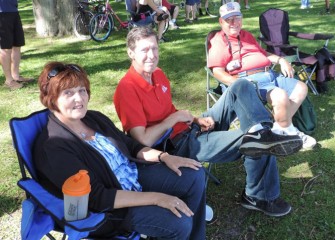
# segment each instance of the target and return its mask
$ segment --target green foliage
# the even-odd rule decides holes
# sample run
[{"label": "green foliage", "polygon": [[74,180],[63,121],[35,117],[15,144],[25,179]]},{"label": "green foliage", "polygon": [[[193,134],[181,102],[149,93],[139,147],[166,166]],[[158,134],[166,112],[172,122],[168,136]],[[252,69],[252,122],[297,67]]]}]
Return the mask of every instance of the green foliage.
[{"label": "green foliage", "polygon": [[[245,175],[242,161],[218,165],[214,173],[224,182],[220,187],[210,183],[208,191],[208,203],[214,208],[215,220],[208,225],[207,232],[208,239],[257,239],[261,240],[278,239],[333,239],[335,235],[335,206],[333,202],[335,195],[335,188],[333,182],[335,175],[334,153],[335,149],[334,132],[335,81],[330,83],[330,94],[319,96],[310,95],[318,115],[318,126],[314,137],[318,140],[319,146],[313,151],[301,152],[293,156],[279,159],[278,164],[281,177],[281,194],[293,207],[293,213],[280,219],[267,217],[260,213],[243,209],[238,203],[245,184]],[[126,30],[114,31],[107,41],[99,44],[93,41],[80,41],[74,37],[54,38],[38,38],[35,33],[31,0],[19,0],[21,17],[24,24],[26,43],[22,50],[21,75],[37,78],[44,64],[49,61],[64,61],[82,65],[89,74],[92,86],[92,96],[89,107],[101,111],[109,116],[120,127],[119,121],[112,104],[112,98],[115,87],[130,65],[125,45]],[[184,25],[182,16],[178,18],[180,30],[169,30],[166,36],[171,41],[160,45],[160,66],[166,73],[171,81],[175,105],[180,109],[190,109],[196,116],[206,109],[205,88],[205,57],[204,44],[206,33],[219,27],[217,18],[202,17],[196,24]],[[20,175],[15,153],[12,147],[10,131],[8,125],[9,119],[15,116],[20,117],[43,108],[39,101],[39,95],[37,83],[28,84],[25,88],[15,91],[10,91],[3,86],[4,77],[1,73],[0,96],[0,145],[0,164],[2,168],[0,175],[0,221],[20,207],[20,203],[25,194],[15,185]],[[314,9],[300,10],[300,1],[250,1],[251,11],[243,10],[244,20],[244,28],[251,31],[255,36],[259,36],[258,15],[270,7],[280,8],[289,11],[291,29],[295,31],[308,32],[334,33],[334,15],[320,15],[324,9],[324,1],[313,2]],[[292,40],[293,44],[299,45],[304,51],[313,52],[322,45],[323,42],[298,40]],[[126,19],[124,2],[110,2],[122,19]],[[12,229],[1,227],[0,236],[11,236]],[[333,39],[329,44],[331,50],[335,48]],[[18,238],[18,233],[12,233],[17,235],[11,239]]]}]

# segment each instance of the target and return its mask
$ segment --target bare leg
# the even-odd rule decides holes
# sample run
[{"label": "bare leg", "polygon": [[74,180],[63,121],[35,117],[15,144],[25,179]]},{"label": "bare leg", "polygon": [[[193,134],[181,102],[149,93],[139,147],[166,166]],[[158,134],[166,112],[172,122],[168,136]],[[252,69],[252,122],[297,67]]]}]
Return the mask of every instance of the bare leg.
[{"label": "bare leg", "polygon": [[0,55],[2,66],[3,71],[6,79],[6,82],[10,82],[14,80],[13,79],[11,69],[11,61],[12,49],[0,49]]},{"label": "bare leg", "polygon": [[186,18],[185,16],[186,20],[189,20],[190,16],[190,14],[192,7],[191,5],[185,5],[186,7],[185,6],[186,14],[185,12],[186,16]]},{"label": "bare leg", "polygon": [[157,36],[158,34],[158,39],[161,39],[162,38],[164,29],[165,23],[167,20],[163,20],[163,21],[158,22],[158,31]]},{"label": "bare leg", "polygon": [[175,19],[176,20],[179,14],[179,8],[180,7],[176,6],[173,13],[172,19]]},{"label": "bare leg", "polygon": [[194,4],[192,7],[192,12],[191,10],[192,14],[192,19],[196,19],[197,8],[197,4]]},{"label": "bare leg", "polygon": [[19,80],[20,75],[19,73],[19,69],[21,58],[21,47],[14,47],[12,48],[11,61],[11,74],[14,80]]},{"label": "bare leg", "polygon": [[308,88],[306,84],[302,82],[297,82],[297,84],[289,97],[290,101],[289,108],[289,117],[292,118],[306,97],[308,92]]},{"label": "bare leg", "polygon": [[14,90],[22,87],[23,85],[15,81],[14,80],[12,74],[13,71],[11,69],[12,65],[14,68],[14,66],[12,63],[13,55],[14,47],[12,52],[12,49],[0,49],[0,59],[3,71],[6,79],[4,84],[12,90]]},{"label": "bare leg", "polygon": [[290,109],[289,111],[290,102],[289,98],[287,94],[284,90],[279,88],[275,88],[268,94],[267,99],[268,97],[268,102],[272,104],[274,115],[274,121],[278,123],[280,127],[285,128],[291,125],[292,121],[291,117],[290,116]]}]

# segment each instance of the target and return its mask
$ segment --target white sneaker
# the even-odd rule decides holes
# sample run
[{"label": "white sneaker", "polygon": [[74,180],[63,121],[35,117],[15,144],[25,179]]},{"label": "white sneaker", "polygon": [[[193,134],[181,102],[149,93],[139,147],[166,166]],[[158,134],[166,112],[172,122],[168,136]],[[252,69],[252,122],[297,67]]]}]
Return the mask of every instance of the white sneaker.
[{"label": "white sneaker", "polygon": [[297,135],[302,139],[303,143],[303,149],[311,149],[315,147],[313,146],[315,146],[317,142],[314,138],[310,136],[305,134],[306,133],[300,132],[296,127]]},{"label": "white sneaker", "polygon": [[245,5],[245,9],[249,9],[248,10],[250,9],[250,5],[246,4],[248,5]]},{"label": "white sneaker", "polygon": [[[314,148],[317,142],[314,138],[308,135],[307,135],[300,131],[295,127],[294,127],[296,131],[296,135],[298,135],[303,142],[303,147],[301,148],[305,150]],[[288,135],[288,133],[281,129],[276,128],[272,128],[274,129],[271,129],[273,133],[281,135]]]}]

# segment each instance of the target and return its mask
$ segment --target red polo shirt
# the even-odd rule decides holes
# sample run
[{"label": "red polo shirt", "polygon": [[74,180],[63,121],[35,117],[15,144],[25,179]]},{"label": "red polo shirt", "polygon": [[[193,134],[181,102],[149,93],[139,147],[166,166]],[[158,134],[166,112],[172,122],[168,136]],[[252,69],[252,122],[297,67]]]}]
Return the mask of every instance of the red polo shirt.
[{"label": "red polo shirt", "polygon": [[[173,113],[177,111],[172,102],[170,84],[168,79],[160,68],[156,68],[152,75],[153,86],[151,85],[131,66],[127,73],[120,81],[116,89],[114,96],[114,103],[118,116],[121,121],[124,130],[128,132],[135,127],[142,126],[146,128],[159,123]],[[171,138],[188,128],[187,124],[180,122],[173,126],[173,131]]]},{"label": "red polo shirt", "polygon": [[241,60],[241,68],[231,72],[228,72],[232,75],[248,70],[263,67],[270,66],[271,62],[268,60],[266,51],[260,47],[256,40],[252,35],[252,34],[244,30],[241,30],[239,35],[240,39],[240,45],[238,42],[238,38],[230,36],[228,39],[231,44],[232,51],[229,50],[229,45],[223,31],[218,32],[210,41],[211,47],[209,50],[209,54],[207,66],[210,68],[219,67],[225,68],[228,63],[233,60]]}]

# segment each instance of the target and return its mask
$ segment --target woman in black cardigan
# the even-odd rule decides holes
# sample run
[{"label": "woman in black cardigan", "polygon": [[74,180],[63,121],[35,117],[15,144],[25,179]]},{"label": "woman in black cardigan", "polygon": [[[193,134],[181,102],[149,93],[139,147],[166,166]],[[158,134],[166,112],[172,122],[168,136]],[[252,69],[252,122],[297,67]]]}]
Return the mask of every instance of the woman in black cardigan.
[{"label": "woman in black cardigan", "polygon": [[90,84],[85,72],[79,65],[51,62],[45,66],[39,78],[40,98],[43,105],[50,109],[51,113],[46,127],[35,142],[34,153],[35,164],[41,184],[52,193],[58,197],[62,197],[61,189],[65,180],[82,169],[88,170],[91,182],[91,191],[89,197],[89,210],[93,212],[107,212],[110,216],[109,221],[90,236],[100,236],[109,237],[119,231],[134,231],[160,239],[205,239],[205,201],[204,172],[200,169],[201,165],[195,160],[175,156],[147,147],[128,137],[116,127],[108,117],[99,112],[86,110],[90,96]]}]

